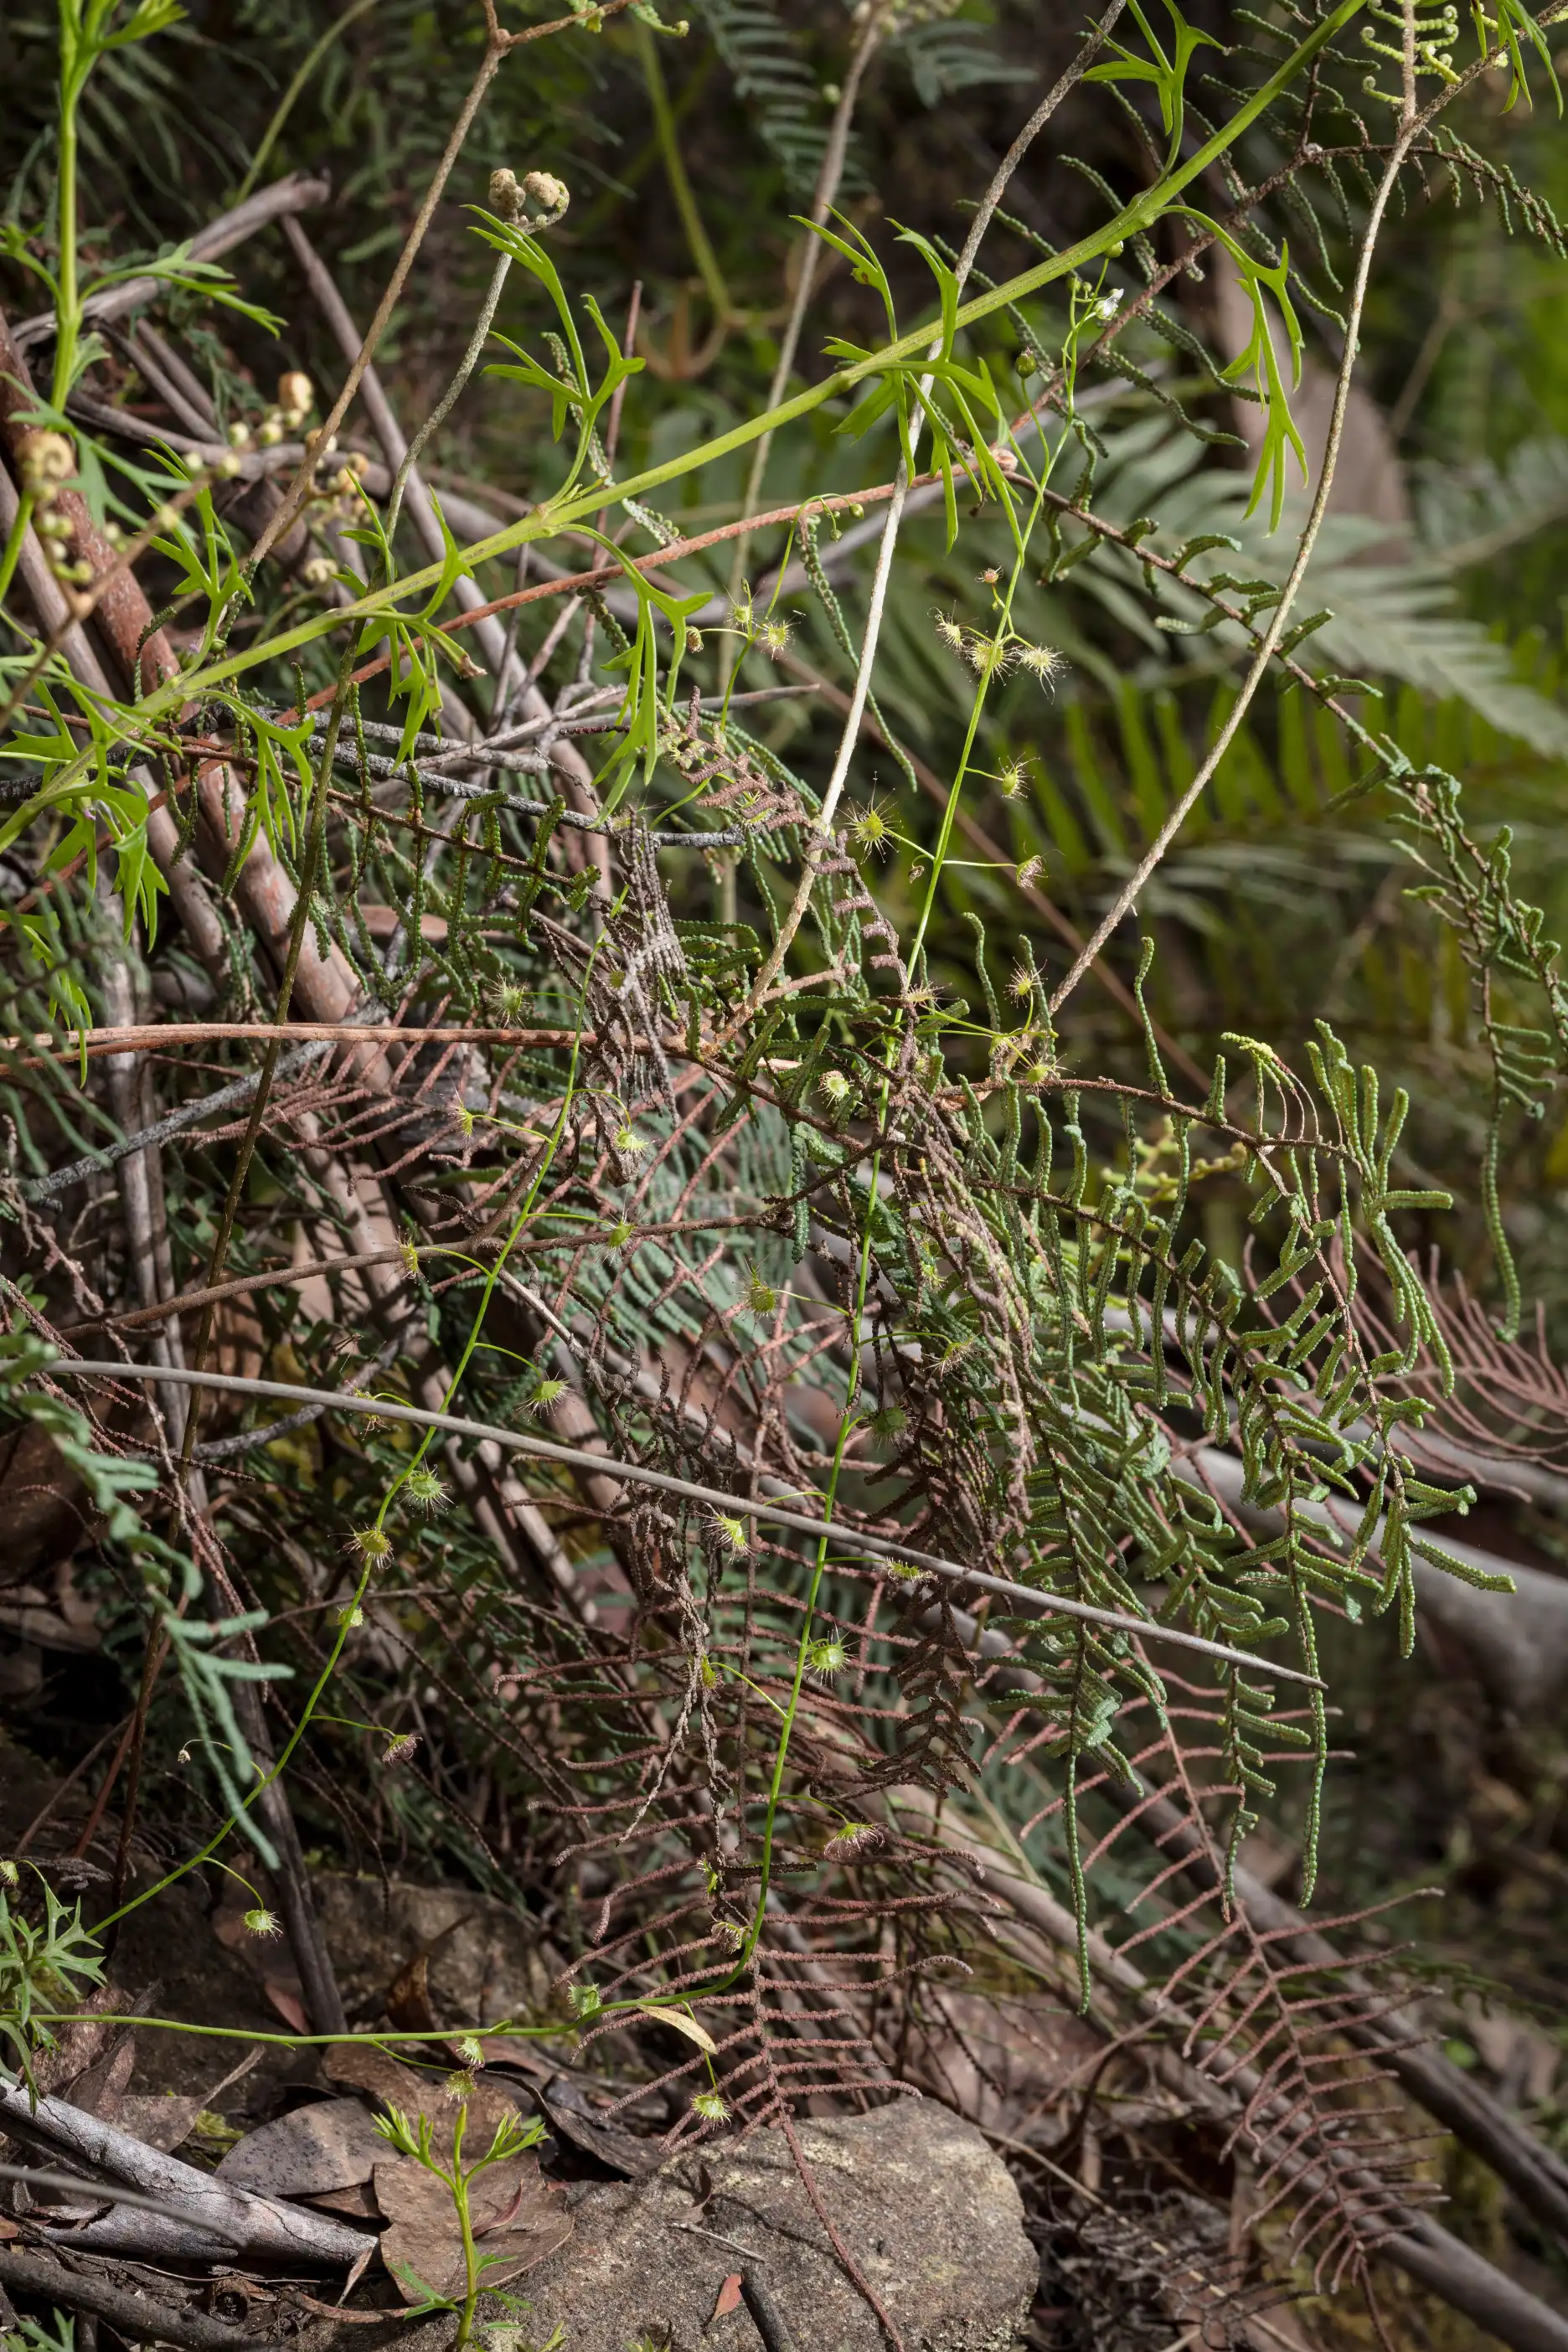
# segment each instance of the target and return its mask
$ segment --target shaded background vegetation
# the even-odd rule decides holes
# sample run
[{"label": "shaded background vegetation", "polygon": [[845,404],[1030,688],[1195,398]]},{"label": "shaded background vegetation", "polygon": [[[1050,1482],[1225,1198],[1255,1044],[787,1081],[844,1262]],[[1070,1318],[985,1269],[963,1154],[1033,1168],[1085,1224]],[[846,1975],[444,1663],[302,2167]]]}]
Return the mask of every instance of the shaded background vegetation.
[{"label": "shaded background vegetation", "polygon": [[[1364,339],[1371,394],[1353,415],[1350,473],[1306,600],[1334,604],[1343,652],[1413,762],[1435,757],[1465,779],[1470,824],[1487,841],[1510,827],[1517,866],[1557,935],[1568,925],[1568,721],[1563,583],[1568,547],[1568,297],[1553,257],[1468,196],[1410,206],[1385,235]],[[618,324],[638,286],[643,377],[620,454],[636,464],[753,411],[764,399],[800,244],[788,215],[806,203],[851,32],[841,9],[794,0],[695,0],[686,38],[651,43],[630,24],[527,50],[488,102],[378,363],[405,420],[431,407],[467,343],[489,268],[462,214],[499,164],[555,172],[573,193],[556,257]],[[1415,1098],[1408,1162],[1456,1198],[1423,1235],[1485,1297],[1496,1279],[1474,1181],[1490,1089],[1455,948],[1409,887],[1415,877],[1375,791],[1359,799],[1341,740],[1300,698],[1267,690],[1143,904],[1159,947],[1150,1001],[1162,1027],[1200,1065],[1237,1028],[1298,1048],[1319,1014]],[[362,325],[370,314],[478,58],[482,27],[465,0],[384,0],[343,18],[316,0],[218,0],[157,44],[106,64],[89,98],[91,223],[116,249],[179,238],[233,199],[298,68],[321,47],[265,166],[330,172],[333,195],[309,225]],[[1438,1961],[1504,1987],[1548,2042],[1563,2038],[1562,1944],[1568,1923],[1568,1748],[1557,1725],[1513,1726],[1433,1646],[1392,1681],[1392,1624],[1352,1645],[1340,1671],[1348,1756],[1331,1779],[1321,1890],[1330,1908],[1382,1900],[1395,1885],[1447,1890],[1398,1915]],[[1224,640],[1156,632],[1099,562],[1025,593],[1020,625],[1068,656],[1051,693],[1021,676],[991,699],[984,770],[1024,761],[1023,790],[975,802],[984,826],[1081,930],[1090,928],[1191,772],[1236,677]],[[872,64],[842,203],[860,226],[900,223],[956,246],[973,197],[1077,33],[1063,11],[1008,0],[908,27]],[[1093,383],[1097,506],[1125,523],[1160,500],[1192,530],[1243,530],[1246,414],[1178,343],[1136,335],[1131,356],[1217,436],[1206,446],[1181,434],[1150,392],[1110,373]],[[945,553],[939,512],[907,527],[897,560],[879,697],[912,754],[950,774],[970,705],[964,673],[937,637],[934,616],[984,617],[985,524]],[[259,415],[284,365],[332,383],[341,365],[279,237],[245,253],[245,289],[287,321],[276,340],[205,316],[189,332],[224,422]],[[1100,206],[1092,175],[1138,164],[1135,128],[1075,98],[1023,173],[984,257],[998,277],[1027,257],[1026,231],[1060,246]],[[1542,1121],[1512,1124],[1502,1161],[1502,1215],[1551,1342],[1568,1347],[1568,1112],[1555,1098]],[[36,223],[51,194],[53,26],[17,7],[0,14],[0,184],[6,219]],[[426,456],[436,485],[528,501],[550,487],[558,452],[502,387],[478,377]],[[1558,209],[1568,209],[1568,136],[1547,102],[1505,113],[1501,81],[1469,102],[1458,128]],[[769,499],[876,478],[872,445],[842,442],[823,416],[771,459]],[[972,913],[999,915],[1005,897],[983,863],[946,871],[934,961],[945,987],[975,995]],[[1072,1061],[1135,1074],[1142,1046],[1121,1007],[1085,988],[1062,1042]],[[888,906],[908,911],[936,814],[888,758],[879,782],[905,835],[884,873]],[[820,783],[837,740],[833,710],[809,696],[780,706],[759,730]],[[825,274],[802,358],[809,373],[828,332],[870,340],[869,298],[839,268]],[[817,602],[792,598],[792,662],[842,688],[851,667]],[[1568,1556],[1552,1515],[1498,1507],[1486,1531],[1501,1550],[1558,1569]],[[1218,275],[1173,289],[1174,316],[1223,362],[1236,350]],[[708,250],[693,243],[650,105],[649,69],[663,78]],[[696,529],[737,511],[746,458],[704,471],[679,520]],[[1238,1255],[1247,1204],[1239,1181],[1205,1189],[1206,1239]],[[412,1808],[411,1840],[461,1859],[462,1832],[436,1800]],[[1540,2063],[1515,2091],[1566,2147],[1568,2115]],[[710,912],[725,880],[692,860],[683,912]],[[1452,2043],[1467,2064],[1513,2063],[1468,2031],[1456,2004]],[[1309,370],[1337,364],[1336,330],[1308,313]],[[500,325],[538,330],[540,307],[514,277]],[[144,388],[112,357],[98,389],[134,408]],[[853,621],[866,594],[864,553],[837,573]],[[1069,951],[1043,921],[1034,944],[1042,968],[1059,973]],[[1110,960],[1130,981],[1137,949],[1131,923]],[[38,1727],[66,1761],[81,1726]],[[724,670],[721,641],[697,660],[706,682]],[[752,573],[779,552],[777,533],[754,542]],[[1269,1865],[1287,1889],[1296,1864],[1287,1843]],[[776,675],[758,655],[743,683]],[[31,302],[13,275],[11,315]]]}]

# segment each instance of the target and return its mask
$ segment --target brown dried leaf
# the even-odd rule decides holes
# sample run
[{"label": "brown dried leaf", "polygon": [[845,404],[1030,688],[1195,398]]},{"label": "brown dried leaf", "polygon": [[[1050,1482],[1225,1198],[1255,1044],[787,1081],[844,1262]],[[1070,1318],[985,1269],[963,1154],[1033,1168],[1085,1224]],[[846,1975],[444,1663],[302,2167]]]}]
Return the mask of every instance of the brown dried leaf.
[{"label": "brown dried leaf", "polygon": [[[411,2158],[395,2157],[375,2166],[374,2192],[390,2224],[380,2240],[381,2256],[406,2304],[423,2302],[423,2287],[451,2297],[464,2291],[464,2264],[461,2234],[451,2195],[446,2185]],[[469,2195],[476,2240],[488,2263],[483,2275],[486,2288],[501,2285],[555,2251],[571,2233],[573,2224],[563,2189],[543,2179],[535,2151],[531,2150],[489,2168],[474,2182]]]},{"label": "brown dried leaf", "polygon": [[721,2285],[709,2325],[738,2309],[742,2303],[742,2274],[736,2273],[726,2277]]},{"label": "brown dried leaf", "polygon": [[335,2098],[300,2108],[254,2129],[226,2153],[217,2168],[217,2176],[228,2184],[266,2195],[290,2197],[314,2196],[370,2182],[376,2165],[388,2158],[388,2145],[364,2106],[355,2098]]},{"label": "brown dried leaf", "polygon": [[121,2097],[112,2111],[100,2110],[121,2128],[153,2148],[167,2153],[174,2151],[189,2135],[206,2104],[201,2095],[137,2094]]},{"label": "brown dried leaf", "polygon": [[[461,2103],[447,2088],[447,2076],[404,2065],[384,2051],[371,2045],[348,2043],[333,2047],[325,2057],[324,2068],[331,2082],[360,2092],[384,2108],[395,2107],[409,2117],[426,2116],[432,2122],[437,2157],[444,2161],[451,2156],[453,2126]],[[464,2140],[469,2160],[486,2151],[500,2124],[515,2120],[520,2111],[516,2100],[481,2078],[467,2094],[468,2118]]]},{"label": "brown dried leaf", "polygon": [[385,2011],[393,2025],[405,2032],[435,2032],[437,2022],[431,2004],[428,1983],[429,1948],[420,1952],[405,1964],[385,1993]]},{"label": "brown dried leaf", "polygon": [[376,2202],[372,2186],[367,2182],[325,2192],[303,2200],[315,2209],[350,2219],[379,2221],[384,2219]]}]

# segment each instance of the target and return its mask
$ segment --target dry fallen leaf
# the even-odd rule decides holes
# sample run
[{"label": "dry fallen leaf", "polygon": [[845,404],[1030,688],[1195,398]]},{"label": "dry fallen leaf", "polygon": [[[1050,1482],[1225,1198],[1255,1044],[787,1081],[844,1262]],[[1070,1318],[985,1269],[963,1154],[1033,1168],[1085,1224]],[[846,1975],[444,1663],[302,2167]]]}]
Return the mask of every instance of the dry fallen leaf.
[{"label": "dry fallen leaf", "polygon": [[385,1993],[385,2013],[395,2027],[407,2032],[435,2032],[437,2022],[431,2003],[428,1982],[429,1951],[424,1949],[406,1963]]},{"label": "dry fallen leaf", "polygon": [[312,2196],[368,2183],[377,2164],[389,2157],[388,2145],[367,2109],[355,2098],[336,2098],[299,2108],[253,2130],[224,2156],[216,2173],[225,2182],[266,2195],[290,2197]]},{"label": "dry fallen leaf", "polygon": [[121,2097],[110,2120],[149,2147],[168,2154],[174,2150],[187,2138],[205,2107],[205,2096],[200,2095],[136,2094]]},{"label": "dry fallen leaf", "polygon": [[[446,2185],[412,2159],[393,2158],[374,2168],[374,2193],[390,2226],[380,2238],[381,2256],[406,2304],[420,2303],[426,2287],[446,2296],[460,2295],[465,2284],[461,2234],[451,2195]],[[471,2186],[471,2210],[476,2242],[488,2263],[483,2274],[486,2289],[505,2284],[556,2250],[571,2233],[573,2224],[563,2189],[544,2179],[535,2152],[531,2150],[486,2170]]]},{"label": "dry fallen leaf", "polygon": [[597,2158],[611,2169],[635,2179],[657,2170],[667,2153],[658,2140],[637,2136],[606,2111],[613,2104],[607,2092],[600,2096],[571,2074],[562,2073],[552,2076],[536,2095],[556,2135]]},{"label": "dry fallen leaf", "polygon": [[384,2219],[375,2200],[372,2186],[366,2182],[314,2195],[305,2200],[314,2209],[346,2218],[376,2221]]},{"label": "dry fallen leaf", "polygon": [[[447,2076],[403,2065],[384,2051],[370,2045],[348,2043],[331,2049],[323,2063],[331,2082],[359,2091],[384,2108],[393,2105],[410,2117],[427,2116],[432,2124],[437,2158],[450,2158],[453,2126],[461,2103],[447,2090]],[[520,2105],[501,2089],[481,2079],[467,2094],[468,2120],[465,2128],[465,2153],[470,2163],[489,2147],[500,2125],[518,2119]]]},{"label": "dry fallen leaf", "polygon": [[727,2276],[721,2285],[709,2325],[738,2309],[742,2302],[741,2273]]}]

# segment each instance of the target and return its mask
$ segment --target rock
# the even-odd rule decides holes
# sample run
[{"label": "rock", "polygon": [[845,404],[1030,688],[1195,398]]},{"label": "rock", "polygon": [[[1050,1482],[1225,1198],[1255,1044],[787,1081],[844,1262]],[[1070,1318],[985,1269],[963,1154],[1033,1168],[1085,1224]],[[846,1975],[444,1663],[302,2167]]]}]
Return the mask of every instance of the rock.
[{"label": "rock", "polygon": [[[514,2338],[517,2348],[546,2342],[558,2326],[571,2352],[616,2352],[644,2340],[680,2352],[756,2352],[756,2328],[743,2308],[710,2323],[724,2279],[763,2255],[767,2282],[800,2352],[886,2352],[882,2329],[835,2257],[782,2134],[770,2129],[673,2158],[652,2179],[635,2185],[582,2183],[575,2192],[572,2242],[528,2273],[512,2292],[530,2307]],[[1021,2198],[1009,2174],[977,2130],[935,2103],[904,2097],[864,2116],[800,2123],[797,2134],[835,2228],[898,2327],[908,2352],[1013,2352],[1038,2282],[1038,2256],[1023,2231]],[[702,2201],[700,2168],[705,2168],[713,2195]]]},{"label": "rock", "polygon": [[542,2008],[549,2000],[551,1977],[527,1924],[505,1905],[476,1892],[321,1872],[312,1881],[321,1922],[345,2001],[351,2010],[385,1991],[419,1953],[427,1954],[426,1980],[434,2015],[440,2023],[489,2023]]}]

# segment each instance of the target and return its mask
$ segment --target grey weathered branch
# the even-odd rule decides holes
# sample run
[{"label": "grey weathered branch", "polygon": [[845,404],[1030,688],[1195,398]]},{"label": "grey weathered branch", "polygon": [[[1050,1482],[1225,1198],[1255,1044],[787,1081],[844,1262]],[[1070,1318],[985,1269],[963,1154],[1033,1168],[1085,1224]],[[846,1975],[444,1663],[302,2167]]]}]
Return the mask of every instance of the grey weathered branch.
[{"label": "grey weathered branch", "polygon": [[68,2231],[72,2249],[211,2261],[215,2236],[251,2261],[315,2269],[352,2268],[367,2251],[365,2235],[331,2218],[231,2187],[62,2099],[44,2095],[34,2104],[22,2085],[0,2081],[0,2122],[15,2139],[73,2157],[77,2161],[179,2209],[189,2216],[188,2225],[155,2216],[109,2215]]},{"label": "grey weathered branch", "polygon": [[[326,202],[332,186],[329,176],[295,173],[279,179],[196,232],[188,242],[190,259],[214,262],[271,223]],[[167,280],[150,275],[134,277],[89,298],[83,308],[88,323],[101,323],[122,317],[166,289]],[[55,332],[56,316],[52,310],[24,320],[13,331],[14,341],[24,351],[47,341]]]},{"label": "grey weathered branch", "polygon": [[197,2312],[154,2301],[140,2294],[113,2285],[100,2276],[35,2256],[0,2247],[0,2287],[105,2321],[128,2340],[175,2345],[184,2352],[278,2352],[274,2339],[247,2336],[242,2330]]}]

